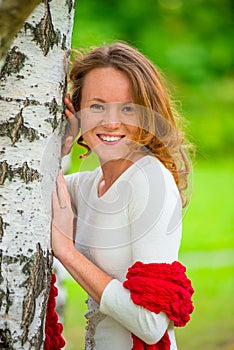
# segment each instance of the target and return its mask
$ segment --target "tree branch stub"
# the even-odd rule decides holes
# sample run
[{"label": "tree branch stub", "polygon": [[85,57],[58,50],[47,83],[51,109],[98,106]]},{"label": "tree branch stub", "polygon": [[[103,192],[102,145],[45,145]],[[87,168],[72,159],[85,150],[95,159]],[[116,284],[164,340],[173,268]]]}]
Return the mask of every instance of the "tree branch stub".
[{"label": "tree branch stub", "polygon": [[22,0],[18,1],[10,0],[1,0],[0,9],[0,60],[1,64],[0,65],[0,69],[3,64],[12,40],[22,26],[24,22],[33,10],[42,0]]}]

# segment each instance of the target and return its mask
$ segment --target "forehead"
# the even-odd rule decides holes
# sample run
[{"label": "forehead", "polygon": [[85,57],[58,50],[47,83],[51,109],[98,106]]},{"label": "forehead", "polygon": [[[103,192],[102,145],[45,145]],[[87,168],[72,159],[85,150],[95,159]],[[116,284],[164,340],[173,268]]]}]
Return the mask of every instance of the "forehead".
[{"label": "forehead", "polygon": [[97,68],[93,69],[85,76],[84,81],[82,92],[82,98],[83,102],[97,98],[104,100],[106,102],[117,102],[132,101],[132,92],[130,79],[128,77],[125,73],[112,67],[107,67],[105,68]]}]

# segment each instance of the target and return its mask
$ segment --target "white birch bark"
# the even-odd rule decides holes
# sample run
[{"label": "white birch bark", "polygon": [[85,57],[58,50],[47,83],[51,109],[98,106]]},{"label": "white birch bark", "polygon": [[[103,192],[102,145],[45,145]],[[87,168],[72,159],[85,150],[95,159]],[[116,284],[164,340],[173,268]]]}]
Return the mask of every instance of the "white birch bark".
[{"label": "white birch bark", "polygon": [[4,63],[5,57],[12,41],[14,37],[21,28],[26,19],[30,14],[33,10],[42,0],[0,0],[0,70]]},{"label": "white birch bark", "polygon": [[[0,90],[0,133],[1,137],[0,164],[0,317],[0,349],[43,349],[45,314],[51,274],[52,262],[52,256],[50,250],[50,218],[45,209],[50,207],[50,193],[45,197],[41,190],[41,183],[47,181],[46,176],[42,174],[42,158],[51,171],[48,181],[51,189],[58,166],[58,159],[56,155],[48,154],[48,162],[44,152],[48,140],[63,118],[63,96],[66,89],[67,51],[70,47],[75,0],[44,0],[34,11],[28,19],[14,41],[8,54],[6,62],[1,71]],[[49,201],[45,206],[45,198]]]}]

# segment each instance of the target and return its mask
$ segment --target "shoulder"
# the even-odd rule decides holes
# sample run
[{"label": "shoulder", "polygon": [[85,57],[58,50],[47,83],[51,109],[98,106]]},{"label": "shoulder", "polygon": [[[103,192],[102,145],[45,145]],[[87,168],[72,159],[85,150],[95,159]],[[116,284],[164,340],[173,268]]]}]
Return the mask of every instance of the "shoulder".
[{"label": "shoulder", "polygon": [[139,160],[134,164],[135,168],[134,172],[130,180],[136,187],[139,191],[143,189],[147,189],[151,191],[157,190],[165,188],[169,191],[172,191],[178,194],[178,189],[172,174],[156,157],[150,156],[145,156]]},{"label": "shoulder", "polygon": [[150,213],[153,215],[158,212],[158,216],[164,210],[169,210],[168,208],[174,207],[178,203],[181,201],[178,189],[174,179],[170,171],[156,158],[152,156],[146,156],[134,164],[135,168],[129,180],[131,191],[131,199],[129,202],[133,215],[139,216],[140,213]]},{"label": "shoulder", "polygon": [[87,171],[77,172],[65,175],[65,179],[68,186],[69,185],[84,184],[91,181],[94,181],[96,177],[99,170],[99,168],[98,168],[93,171]]},{"label": "shoulder", "polygon": [[89,191],[91,187],[92,187],[96,180],[100,171],[100,168],[98,168],[93,171],[90,171],[78,172],[67,175],[65,175],[65,179],[69,193],[71,195],[78,194],[82,189],[82,192],[87,190],[88,191]]},{"label": "shoulder", "polygon": [[172,174],[157,158],[150,156],[146,156],[137,164],[138,168],[134,173],[131,179],[131,198],[129,202],[129,216],[131,224],[133,228],[134,237],[139,238],[143,232],[151,232],[154,237],[169,237],[168,232],[174,232],[177,227],[179,236],[173,236],[176,237],[180,237],[180,233],[181,211],[182,207],[180,194]]}]

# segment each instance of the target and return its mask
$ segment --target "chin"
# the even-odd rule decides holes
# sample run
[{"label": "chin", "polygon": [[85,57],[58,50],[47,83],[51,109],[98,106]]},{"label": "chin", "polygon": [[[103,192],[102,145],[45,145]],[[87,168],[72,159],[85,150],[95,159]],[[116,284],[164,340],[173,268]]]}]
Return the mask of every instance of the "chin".
[{"label": "chin", "polygon": [[97,154],[100,160],[101,164],[111,161],[116,161],[122,159],[129,159],[130,155],[130,154],[129,150],[128,152],[121,152],[116,153],[112,152],[107,152],[104,154]]}]

